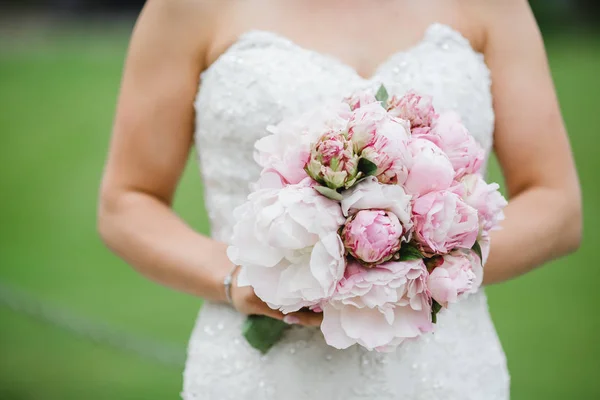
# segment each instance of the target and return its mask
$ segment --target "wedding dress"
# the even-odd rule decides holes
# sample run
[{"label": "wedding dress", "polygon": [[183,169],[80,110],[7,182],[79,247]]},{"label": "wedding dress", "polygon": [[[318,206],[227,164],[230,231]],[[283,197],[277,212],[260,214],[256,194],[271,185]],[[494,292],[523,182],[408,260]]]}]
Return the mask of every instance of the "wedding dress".
[{"label": "wedding dress", "polygon": [[[255,30],[245,33],[201,75],[201,88],[196,98],[197,130],[195,136],[204,185],[206,205],[214,238],[225,242],[229,240],[234,222],[231,211],[244,201],[249,191],[249,184],[257,179],[260,170],[253,160],[253,143],[264,134],[266,126],[313,107],[326,100],[340,100],[356,89],[375,88],[384,83],[391,94],[401,95],[410,89],[431,95],[437,110],[454,109],[461,114],[467,127],[488,153],[492,146],[494,117],[490,89],[490,74],[482,55],[473,50],[468,40],[448,26],[436,24],[430,26],[421,41],[409,49],[396,53],[380,65],[372,77],[364,79],[351,67],[333,57],[304,48],[275,33]],[[489,314],[485,293],[481,291],[440,314],[435,332],[403,345],[394,353],[378,354],[355,346],[343,351],[328,347],[318,329],[293,326],[280,343],[264,356],[249,346],[239,332],[244,318],[227,305],[205,302],[190,340],[184,378],[183,399],[222,400],[355,400],[359,399],[448,400],[505,400],[509,398],[509,381],[505,357]]]}]

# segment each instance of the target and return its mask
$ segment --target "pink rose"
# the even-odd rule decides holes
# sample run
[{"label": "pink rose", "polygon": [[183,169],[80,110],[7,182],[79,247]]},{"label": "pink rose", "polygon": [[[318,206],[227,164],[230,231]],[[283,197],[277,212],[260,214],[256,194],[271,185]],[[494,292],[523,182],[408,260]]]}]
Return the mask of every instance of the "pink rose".
[{"label": "pink rose", "polygon": [[411,129],[422,127],[427,127],[431,126],[433,120],[436,116],[431,97],[417,94],[413,91],[409,91],[407,94],[400,98],[395,96],[390,99],[388,107],[389,113],[393,116],[410,122]]},{"label": "pink rose", "polygon": [[345,188],[352,186],[357,178],[358,157],[354,152],[353,145],[346,137],[346,133],[330,132],[323,135],[316,143],[311,146],[311,150],[310,157],[306,165],[306,170],[311,177],[316,181],[332,189]]},{"label": "pink rose", "polygon": [[368,90],[358,92],[344,99],[344,102],[347,103],[352,111],[369,104],[378,102],[373,92]]},{"label": "pink rose", "polygon": [[444,307],[448,307],[448,303],[453,303],[457,302],[459,296],[472,290],[477,280],[476,269],[482,269],[478,257],[469,257],[467,252],[458,251],[444,255],[439,265],[430,273],[427,284],[433,298]]},{"label": "pink rose", "polygon": [[349,122],[348,128],[349,136],[360,156],[374,163],[377,167],[375,175],[381,183],[396,183],[401,184],[405,181],[407,173],[407,165],[410,161],[411,155],[408,149],[408,144],[410,137],[410,130],[407,122],[402,120],[391,117],[379,103],[372,103],[355,110]]},{"label": "pink rose", "polygon": [[408,176],[404,184],[408,193],[414,195],[423,195],[432,191],[437,191],[447,189],[452,185],[455,172],[450,161],[444,152],[431,141],[420,138],[414,138],[410,141],[409,148],[412,153],[412,161],[409,167]]},{"label": "pink rose", "polygon": [[370,266],[388,261],[399,251],[402,237],[405,232],[396,215],[390,212],[379,210],[362,210],[350,217],[349,217],[342,231],[342,239],[346,248],[352,256],[366,265]]},{"label": "pink rose", "polygon": [[426,285],[428,273],[422,259],[404,262],[391,262],[379,265],[373,268],[365,268],[357,263],[348,264],[344,277],[340,282],[332,298],[324,304],[322,330],[327,344],[339,349],[345,349],[356,343],[370,350],[385,351],[392,350],[408,338],[413,338],[433,329],[431,318],[431,301]]},{"label": "pink rose", "polygon": [[267,127],[267,131],[272,133],[260,139],[255,143],[255,160],[263,169],[263,173],[276,173],[280,175],[284,184],[297,184],[308,176],[305,168],[310,156],[310,145],[314,143],[326,132],[345,132],[350,114],[350,110],[348,105],[344,103],[335,104],[328,104],[294,118],[289,118],[274,126]]},{"label": "pink rose", "polygon": [[468,205],[455,193],[446,190],[442,191],[429,193],[416,199],[413,205],[414,234],[423,251],[428,254],[444,254],[458,248],[465,248],[469,249],[474,245],[479,231],[477,211],[472,207]]},{"label": "pink rose", "polygon": [[454,112],[444,112],[436,120],[432,128],[433,137],[425,137],[436,142],[448,156],[456,172],[456,178],[458,179],[464,175],[478,172],[483,164],[485,155],[484,151],[471,135],[463,124],[459,115]]},{"label": "pink rose", "polygon": [[463,185],[464,192],[463,197],[466,203],[478,211],[480,228],[485,232],[498,229],[500,221],[504,220],[503,208],[507,205],[507,202],[499,191],[499,185],[496,183],[487,184],[479,174],[471,174],[463,177],[460,181]]}]

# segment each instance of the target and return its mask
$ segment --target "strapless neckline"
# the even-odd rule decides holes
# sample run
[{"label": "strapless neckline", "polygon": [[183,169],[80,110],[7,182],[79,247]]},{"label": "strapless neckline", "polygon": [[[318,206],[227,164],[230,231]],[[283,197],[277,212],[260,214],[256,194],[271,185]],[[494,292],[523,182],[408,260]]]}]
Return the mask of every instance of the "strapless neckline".
[{"label": "strapless neckline", "polygon": [[350,73],[355,79],[359,79],[365,82],[370,82],[378,79],[382,71],[395,63],[398,58],[407,56],[418,51],[427,44],[444,38],[453,37],[455,41],[474,53],[489,72],[482,53],[474,48],[470,41],[458,30],[447,24],[435,22],[428,26],[419,40],[409,47],[395,51],[379,62],[372,73],[367,77],[360,74],[356,68],[334,55],[307,47],[299,44],[294,40],[285,35],[274,31],[262,29],[251,29],[242,33],[203,71],[202,76],[206,75],[219,61],[241,46],[258,42],[265,43],[270,42],[275,45],[280,44],[291,50],[305,54],[308,58],[317,59],[331,64]]}]

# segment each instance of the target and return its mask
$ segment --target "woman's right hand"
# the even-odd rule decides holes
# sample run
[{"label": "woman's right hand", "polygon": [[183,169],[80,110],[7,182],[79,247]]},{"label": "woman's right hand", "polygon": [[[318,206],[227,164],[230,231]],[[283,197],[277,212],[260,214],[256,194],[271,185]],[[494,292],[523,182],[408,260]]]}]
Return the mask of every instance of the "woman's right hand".
[{"label": "woman's right hand", "polygon": [[246,315],[264,315],[275,319],[282,320],[289,324],[300,324],[300,325],[316,327],[320,326],[323,318],[322,313],[318,313],[310,311],[301,311],[285,314],[277,310],[272,309],[256,295],[252,287],[238,287],[236,283],[237,273],[234,277],[234,283],[231,288],[232,306],[239,312]]}]

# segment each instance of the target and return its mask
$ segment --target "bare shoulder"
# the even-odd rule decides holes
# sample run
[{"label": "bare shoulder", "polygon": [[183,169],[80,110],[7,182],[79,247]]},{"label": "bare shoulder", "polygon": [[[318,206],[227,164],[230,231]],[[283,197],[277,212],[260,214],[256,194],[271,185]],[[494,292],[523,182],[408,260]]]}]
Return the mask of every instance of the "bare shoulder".
[{"label": "bare shoulder", "polygon": [[467,13],[472,20],[476,20],[481,29],[482,36],[481,50],[485,53],[493,49],[500,42],[508,43],[525,39],[525,44],[528,38],[530,42],[535,40],[539,35],[536,22],[527,0],[460,0],[461,5],[467,10]]},{"label": "bare shoulder", "polygon": [[142,15],[150,13],[161,18],[162,21],[168,23],[177,23],[181,28],[200,29],[204,26],[210,26],[214,24],[216,18],[221,10],[227,5],[228,1],[194,0],[147,0],[143,10]]},{"label": "bare shoulder", "polygon": [[214,17],[216,12],[230,2],[226,1],[202,0],[147,0],[145,6],[147,8],[152,8],[165,12],[165,17],[179,17],[186,16],[189,18],[205,18],[208,22],[208,17]]},{"label": "bare shoulder", "polygon": [[209,47],[217,25],[219,16],[231,1],[199,0],[148,0],[143,8],[135,30],[151,34],[156,37],[159,33],[166,40],[176,45],[176,47],[195,53],[200,62],[204,61],[206,51]]}]

